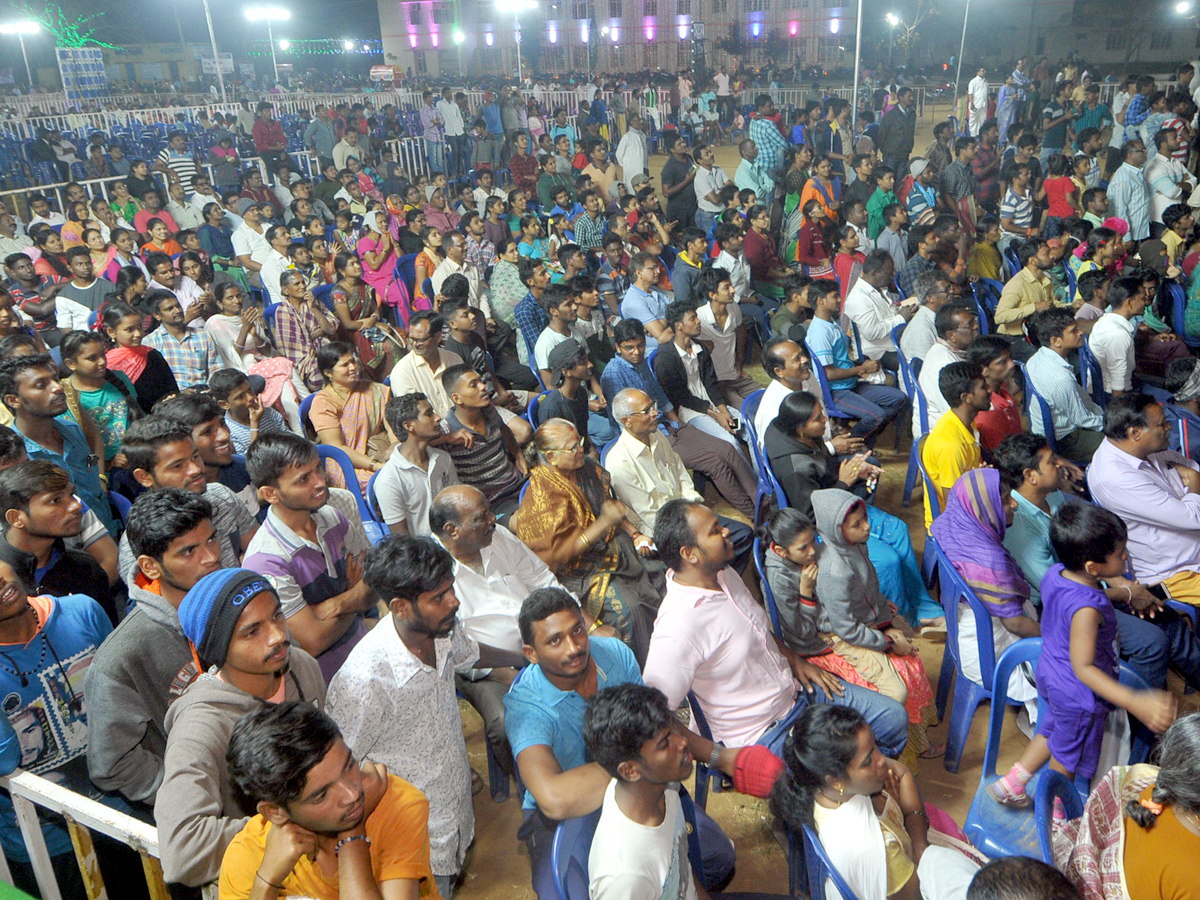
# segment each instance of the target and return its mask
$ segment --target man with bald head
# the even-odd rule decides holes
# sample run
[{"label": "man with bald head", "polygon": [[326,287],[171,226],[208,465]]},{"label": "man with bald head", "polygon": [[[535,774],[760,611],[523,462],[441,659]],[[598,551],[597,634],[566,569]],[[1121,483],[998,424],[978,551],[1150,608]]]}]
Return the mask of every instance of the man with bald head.
[{"label": "man with bald head", "polygon": [[[476,642],[520,653],[522,643],[516,617],[524,599],[537,588],[562,586],[543,561],[507,529],[499,526],[485,496],[475,487],[458,483],[445,488],[435,496],[428,515],[430,533],[453,557],[454,590],[460,604],[458,614],[466,634]],[[503,697],[516,674],[515,668],[495,668],[456,674],[456,686],[483,718],[487,737],[500,764],[508,774],[516,773],[505,735]]]},{"label": "man with bald head", "polygon": [[[643,534],[653,534],[657,512],[668,502],[676,499],[703,502],[682,460],[657,428],[657,413],[653,399],[639,388],[625,388],[613,397],[612,414],[621,428],[621,435],[607,454],[605,466],[610,475],[613,489],[626,507],[626,518]],[[754,532],[747,524],[719,516],[723,525],[728,528],[735,555],[733,565],[740,572],[745,569],[753,542]]]}]

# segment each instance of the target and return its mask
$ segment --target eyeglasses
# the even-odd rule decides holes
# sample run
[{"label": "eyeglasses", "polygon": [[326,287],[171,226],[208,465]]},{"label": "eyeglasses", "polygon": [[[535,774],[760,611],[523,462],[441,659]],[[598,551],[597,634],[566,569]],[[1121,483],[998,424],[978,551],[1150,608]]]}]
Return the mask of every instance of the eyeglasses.
[{"label": "eyeglasses", "polygon": [[553,449],[548,452],[556,453],[574,453],[582,449],[582,443],[578,441],[573,444],[566,447]]},{"label": "eyeglasses", "polygon": [[641,410],[637,410],[633,411],[632,415],[640,415],[657,414],[658,412],[657,402],[653,402],[648,406]]}]

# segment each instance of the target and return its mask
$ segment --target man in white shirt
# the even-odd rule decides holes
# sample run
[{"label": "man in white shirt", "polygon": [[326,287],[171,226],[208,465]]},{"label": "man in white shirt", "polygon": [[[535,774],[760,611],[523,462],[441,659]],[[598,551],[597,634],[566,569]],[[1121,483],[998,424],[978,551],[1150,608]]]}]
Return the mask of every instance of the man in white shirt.
[{"label": "man in white shirt", "polygon": [[291,243],[290,233],[285,225],[274,225],[267,230],[265,236],[271,249],[270,253],[262,264],[259,274],[264,288],[268,292],[270,303],[278,303],[284,300],[280,284],[280,277],[284,271],[293,267],[287,251]]},{"label": "man in white shirt", "polygon": [[452,459],[445,451],[428,446],[430,442],[442,436],[441,420],[424,394],[415,392],[393,396],[386,407],[385,414],[389,427],[400,441],[374,480],[373,495],[370,499],[392,534],[430,535],[429,510],[434,497],[443,489],[459,482]]},{"label": "man in white shirt", "polygon": [[396,363],[390,374],[391,391],[395,395],[420,393],[427,397],[438,418],[445,418],[449,413],[453,404],[442,382],[442,374],[451,366],[463,364],[463,360],[458,354],[442,349],[443,333],[443,319],[433,310],[421,310],[412,315],[409,325],[409,342],[411,350]]},{"label": "man in white shirt", "polygon": [[715,158],[712,146],[700,144],[693,150],[696,167],[693,185],[697,200],[696,226],[707,234],[711,231],[716,218],[725,209],[718,196],[721,189],[732,182],[726,172],[719,166],[715,165]]},{"label": "man in white shirt", "polygon": [[[935,316],[935,327],[938,337],[926,353],[918,379],[918,384],[925,398],[927,411],[926,423],[931,429],[950,408],[939,386],[939,376],[942,369],[951,363],[965,361],[966,349],[979,332],[977,316],[965,305],[949,304],[942,307]],[[924,433],[918,407],[914,407],[912,426],[914,441]]]},{"label": "man in white shirt", "polygon": [[362,149],[359,145],[360,132],[348,129],[344,134],[342,140],[333,147],[333,161],[339,172],[347,168],[346,161],[351,155],[362,160]]},{"label": "man in white shirt", "polygon": [[915,314],[917,306],[910,302],[896,308],[885,292],[895,279],[894,263],[890,254],[882,250],[871,251],[863,263],[861,276],[847,294],[844,305],[844,315],[857,327],[862,353],[866,358],[879,361],[883,369],[895,371],[899,366],[896,346],[890,334],[894,328],[909,321]]},{"label": "man in white shirt", "polygon": [[435,269],[431,277],[432,284],[435,294],[441,294],[443,285],[447,278],[454,274],[461,274],[466,278],[469,288],[468,298],[471,306],[478,308],[483,311],[485,319],[492,319],[492,314],[486,292],[487,286],[483,281],[477,267],[466,258],[467,246],[466,236],[457,231],[447,232],[444,238],[443,247],[445,258]]},{"label": "man in white shirt", "polygon": [[734,553],[726,531],[712,511],[700,503],[674,499],[658,512],[654,536],[661,560],[668,566],[667,589],[656,619],[643,675],[645,683],[664,692],[671,710],[682,704],[690,691],[694,692],[712,730],[713,740],[731,747],[758,744],[779,755],[793,723],[811,703],[836,703],[856,709],[866,718],[884,755],[895,758],[907,740],[907,713],[899,703],[868,689],[851,685],[801,657],[774,636],[764,608],[754,600],[739,575],[728,567]]},{"label": "man in white shirt", "polygon": [[463,140],[466,133],[462,110],[454,100],[452,88],[446,87],[442,93],[442,98],[435,104],[437,112],[443,123],[445,141],[452,154],[450,162],[453,170],[452,175],[460,175],[466,172],[467,166],[463,151],[468,146]]},{"label": "man in white shirt", "polygon": [[456,673],[478,662],[484,665],[523,665],[521,655],[478,644],[459,626],[453,574],[454,562],[445,549],[426,537],[394,536],[369,550],[363,569],[363,581],[386,602],[390,612],[352,651],[330,683],[325,710],[337,722],[347,743],[399,773],[428,798],[429,861],[441,896],[450,897],[474,835],[471,778],[455,688]]},{"label": "man in white shirt", "polygon": [[629,128],[619,142],[615,154],[617,163],[622,167],[622,179],[632,193],[637,191],[631,180],[637,175],[647,174],[648,169],[649,149],[646,134],[641,130],[645,121],[640,114],[634,113],[629,117]]},{"label": "man in white shirt", "polygon": [[969,119],[968,134],[975,137],[979,137],[981,133],[983,124],[987,117],[988,103],[988,85],[986,67],[981,66],[977,71],[976,76],[969,82],[967,91],[969,110]]},{"label": "man in white shirt", "polygon": [[54,227],[61,227],[66,221],[62,214],[51,209],[49,202],[45,195],[35,194],[29,197],[29,207],[32,214],[29,223],[29,228],[39,224],[44,224]]},{"label": "man in white shirt", "polygon": [[1152,136],[1157,152],[1144,167],[1143,174],[1150,191],[1150,222],[1162,224],[1162,216],[1165,209],[1172,204],[1186,202],[1192,193],[1192,183],[1184,163],[1174,158],[1174,153],[1179,150],[1180,144],[1178,133],[1170,128],[1163,128]]},{"label": "man in white shirt", "polygon": [[600,818],[593,836],[588,862],[590,900],[627,900],[634,897],[649,900],[698,900],[697,874],[692,871],[688,847],[689,826],[681,808],[678,783],[690,777],[693,767],[686,737],[675,729],[664,695],[654,688],[628,682],[603,689],[590,700],[584,718],[584,738],[589,758],[603,767],[612,778],[605,791]]},{"label": "man in white shirt", "polygon": [[738,415],[746,398],[761,388],[758,382],[746,375],[742,367],[745,354],[745,328],[740,307],[735,301],[733,285],[729,274],[718,266],[703,270],[696,283],[697,297],[705,302],[696,310],[700,321],[700,339],[712,343],[712,358],[719,386],[729,407]]},{"label": "man in white shirt", "polygon": [[[683,462],[657,427],[655,416],[642,413],[653,405],[650,396],[637,388],[625,388],[613,398],[613,416],[621,428],[621,435],[606,455],[605,468],[610,474],[613,490],[626,507],[626,518],[645,536],[653,533],[658,510],[671,500],[680,499],[703,503],[703,497],[695,490],[691,476]],[[755,533],[748,525],[726,517],[717,517],[729,531],[735,555],[732,565],[740,573],[746,569]]]},{"label": "man in white shirt", "polygon": [[[544,562],[509,530],[498,526],[485,496],[473,486],[456,484],[436,494],[429,516],[432,536],[453,556],[454,592],[460,604],[458,617],[466,634],[473,640],[518,654],[522,644],[517,618],[524,599],[536,589],[545,587],[564,588]],[[501,767],[510,775],[516,772],[505,733],[503,698],[517,672],[510,667],[460,673],[456,678],[457,687],[483,718],[487,738]],[[615,631],[606,628],[605,635],[615,635]],[[589,626],[594,622],[584,613]]]},{"label": "man in white shirt", "polygon": [[1140,286],[1140,279],[1137,275],[1118,278],[1111,285],[1106,297],[1110,311],[1097,319],[1088,339],[1088,345],[1101,370],[1103,390],[1107,394],[1116,396],[1131,390],[1134,371],[1136,367],[1134,337],[1138,327],[1133,320],[1144,313],[1147,303]]},{"label": "man in white shirt", "polygon": [[949,283],[947,277],[939,270],[933,270],[920,274],[914,281],[914,295],[921,304],[902,332],[900,339],[900,350],[906,360],[923,359],[937,339],[935,320],[936,313],[949,302]]},{"label": "man in white shirt", "polygon": [[257,205],[248,207],[243,215],[243,222],[231,233],[231,241],[240,263],[247,275],[258,277],[263,266],[271,257],[272,247],[261,224],[261,214]]},{"label": "man in white shirt", "polygon": [[[764,370],[771,380],[762,397],[754,421],[755,433],[762,451],[766,431],[777,415],[784,397],[796,390],[804,390],[817,397],[821,396],[819,381],[813,372],[810,358],[804,347],[787,338],[774,338],[764,346],[762,357]],[[824,440],[830,452],[842,457],[861,451],[864,445],[863,439],[844,432],[835,437],[831,437],[831,425],[827,418]]]}]

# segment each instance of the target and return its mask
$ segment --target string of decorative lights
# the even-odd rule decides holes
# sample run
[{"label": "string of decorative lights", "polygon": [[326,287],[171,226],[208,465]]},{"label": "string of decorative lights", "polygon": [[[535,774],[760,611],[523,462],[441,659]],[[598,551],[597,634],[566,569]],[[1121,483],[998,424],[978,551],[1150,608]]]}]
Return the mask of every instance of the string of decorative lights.
[{"label": "string of decorative lights", "polygon": [[[314,39],[310,40],[300,39],[295,40],[281,39],[276,41],[276,48],[279,55],[311,56],[316,55],[336,55],[353,54],[383,56],[383,41],[376,39]],[[255,39],[248,43],[248,56],[253,57],[263,57],[270,56],[271,48],[265,39]]]}]

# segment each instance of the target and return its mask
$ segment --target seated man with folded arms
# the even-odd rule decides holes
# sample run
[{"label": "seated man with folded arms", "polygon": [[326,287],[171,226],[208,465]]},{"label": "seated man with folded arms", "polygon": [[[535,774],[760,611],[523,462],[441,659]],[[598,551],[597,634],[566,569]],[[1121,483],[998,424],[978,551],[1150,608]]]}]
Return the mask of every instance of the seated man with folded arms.
[{"label": "seated man with folded arms", "polygon": [[[630,387],[618,393],[613,402],[613,411],[622,429],[621,435],[608,453],[605,466],[611,477],[613,489],[626,508],[626,518],[643,534],[653,534],[657,512],[669,501],[682,498],[702,503],[704,498],[694,489],[692,478],[679,456],[658,430],[654,416],[646,412],[654,403],[645,392]],[[755,533],[747,524],[719,516],[722,525],[729,529],[735,553],[734,567],[741,573],[748,563]]]},{"label": "seated man with folded arms", "polygon": [[[254,813],[229,846],[222,860],[219,887],[221,900],[274,900],[287,896],[331,900],[343,897],[358,900],[424,900],[439,897],[431,868],[428,826],[429,804],[419,790],[377,763],[359,760],[343,739],[332,718],[308,702],[293,700],[247,712],[233,729],[227,756],[233,785]],[[370,753],[368,748],[357,750],[361,758]]]},{"label": "seated man with folded arms", "polygon": [[1070,308],[1053,308],[1037,314],[1030,320],[1030,329],[1041,346],[1026,364],[1026,378],[1050,408],[1052,423],[1045,423],[1036,403],[1031,403],[1030,426],[1033,431],[1044,435],[1051,426],[1055,443],[1062,457],[1087,465],[1103,440],[1104,411],[1080,384],[1069,358],[1069,354],[1080,351],[1084,339],[1077,320]]},{"label": "seated man with folded arms", "polygon": [[902,705],[874,691],[852,685],[796,654],[772,633],[766,612],[751,596],[740,576],[730,568],[734,553],[728,531],[713,512],[699,502],[681,499],[668,502],[657,514],[654,536],[661,560],[668,566],[667,591],[657,615],[644,674],[646,683],[663,691],[672,710],[682,704],[690,691],[696,695],[717,743],[729,745],[759,744],[779,756],[796,717],[812,703],[839,703],[860,711],[873,729],[883,754],[895,758],[907,742],[907,714]]},{"label": "seated man with folded arms", "polygon": [[1170,428],[1161,405],[1151,395],[1131,391],[1109,401],[1105,411],[1105,437],[1088,467],[1087,482],[1095,502],[1122,518],[1129,532],[1127,548],[1134,577],[1147,585],[1161,585],[1168,597],[1186,603],[1200,605],[1200,465],[1168,449]]},{"label": "seated man with folded arms", "polygon": [[[541,587],[524,600],[518,618],[524,654],[531,664],[504,697],[506,731],[524,788],[522,825],[517,835],[529,850],[534,888],[540,900],[557,898],[551,870],[551,848],[558,821],[588,814],[602,807],[611,777],[599,763],[589,761],[583,734],[583,721],[589,700],[606,687],[643,681],[632,651],[617,638],[591,635],[577,601],[564,590]],[[736,856],[732,842],[702,809],[697,809],[697,834],[703,860],[699,881],[707,891],[719,890],[731,879]],[[737,789],[744,787],[738,764],[740,750],[716,745],[675,723],[672,727],[686,737],[691,754],[734,778]]]}]

